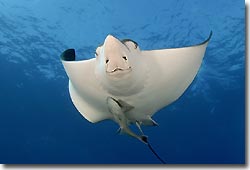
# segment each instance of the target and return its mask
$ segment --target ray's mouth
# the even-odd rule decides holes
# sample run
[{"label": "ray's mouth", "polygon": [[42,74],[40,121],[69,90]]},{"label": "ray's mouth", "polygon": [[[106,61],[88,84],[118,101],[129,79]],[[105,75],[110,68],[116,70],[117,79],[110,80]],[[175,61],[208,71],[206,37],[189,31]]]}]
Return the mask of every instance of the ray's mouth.
[{"label": "ray's mouth", "polygon": [[119,68],[116,68],[111,71],[105,71],[109,74],[122,73],[127,73],[133,70],[132,69],[131,67],[130,67],[126,69],[124,69],[117,67]]}]

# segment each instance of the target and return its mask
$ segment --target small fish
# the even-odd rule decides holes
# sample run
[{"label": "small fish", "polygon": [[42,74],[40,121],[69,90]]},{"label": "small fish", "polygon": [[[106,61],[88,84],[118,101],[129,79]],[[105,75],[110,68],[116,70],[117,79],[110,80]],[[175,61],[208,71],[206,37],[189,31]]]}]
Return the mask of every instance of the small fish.
[{"label": "small fish", "polygon": [[[130,111],[130,110],[134,109],[134,107],[125,102],[121,100],[117,100],[111,97],[107,97],[107,105],[110,112],[113,116],[115,121],[119,124],[120,127],[118,131],[121,133],[124,133],[129,135],[141,141],[146,144],[148,143],[147,140],[147,136],[143,135],[140,136],[131,131],[131,130],[128,125],[129,125],[129,121],[127,117],[126,116],[126,112]],[[141,129],[140,130],[141,132]]]}]

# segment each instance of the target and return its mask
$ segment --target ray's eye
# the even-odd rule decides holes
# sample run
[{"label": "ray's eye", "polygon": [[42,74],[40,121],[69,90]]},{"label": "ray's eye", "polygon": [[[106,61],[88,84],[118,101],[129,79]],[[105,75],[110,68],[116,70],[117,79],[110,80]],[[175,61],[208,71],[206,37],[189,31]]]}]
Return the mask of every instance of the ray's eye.
[{"label": "ray's eye", "polygon": [[106,59],[106,63],[110,62],[109,61],[109,59]]},{"label": "ray's eye", "polygon": [[127,57],[125,56],[121,57],[125,60],[127,60]]}]

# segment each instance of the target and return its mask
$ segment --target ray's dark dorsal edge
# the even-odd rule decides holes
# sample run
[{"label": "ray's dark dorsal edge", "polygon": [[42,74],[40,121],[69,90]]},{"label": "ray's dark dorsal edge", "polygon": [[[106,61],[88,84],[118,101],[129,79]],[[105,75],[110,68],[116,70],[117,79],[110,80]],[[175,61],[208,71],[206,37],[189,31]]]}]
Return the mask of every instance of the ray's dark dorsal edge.
[{"label": "ray's dark dorsal edge", "polygon": [[73,49],[68,49],[64,51],[61,55],[61,60],[68,61],[75,61],[75,57],[76,59],[75,54],[75,50]]},{"label": "ray's dark dorsal edge", "polygon": [[203,42],[196,45],[195,46],[203,45],[204,44],[210,41],[211,38],[213,33],[214,32],[210,31],[209,37]]},{"label": "ray's dark dorsal edge", "polygon": [[124,39],[120,41],[122,42],[122,43],[127,46],[126,43],[126,42],[130,41],[134,43],[135,45],[135,50],[138,46],[138,43],[130,39]]}]

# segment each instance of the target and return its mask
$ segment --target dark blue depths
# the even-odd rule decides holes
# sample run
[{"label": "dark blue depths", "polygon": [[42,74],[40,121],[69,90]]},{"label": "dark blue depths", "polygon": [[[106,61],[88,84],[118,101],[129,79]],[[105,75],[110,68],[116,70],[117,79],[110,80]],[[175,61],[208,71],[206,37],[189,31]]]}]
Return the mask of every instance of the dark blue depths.
[{"label": "dark blue depths", "polygon": [[204,41],[212,29],[213,36],[207,50],[201,69],[193,83],[179,100],[155,114],[154,119],[161,125],[157,127],[147,127],[143,128],[156,151],[170,164],[197,163],[235,163],[240,164],[245,162],[245,37],[245,10],[244,1],[225,0],[217,1],[213,0],[169,1],[103,1],[76,1],[36,0],[13,1],[3,0],[0,3],[0,74],[1,80],[0,87],[1,91],[0,98],[0,163],[95,163],[99,164],[136,163],[155,164],[160,163],[148,149],[145,145],[130,137],[116,134],[117,125],[110,121],[104,121],[97,124],[91,124],[78,113],[71,102],[68,92],[68,79],[59,59],[60,52],[68,48],[75,48],[80,59],[86,59],[94,57],[94,51],[97,46],[102,43],[107,34],[112,34],[121,39],[130,38],[138,42],[141,49],[152,49],[187,46]]}]

